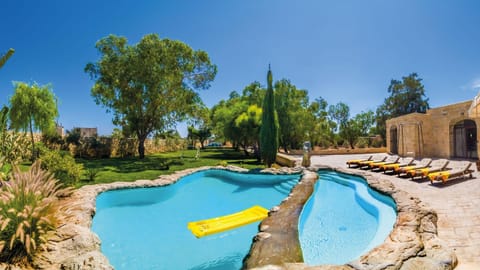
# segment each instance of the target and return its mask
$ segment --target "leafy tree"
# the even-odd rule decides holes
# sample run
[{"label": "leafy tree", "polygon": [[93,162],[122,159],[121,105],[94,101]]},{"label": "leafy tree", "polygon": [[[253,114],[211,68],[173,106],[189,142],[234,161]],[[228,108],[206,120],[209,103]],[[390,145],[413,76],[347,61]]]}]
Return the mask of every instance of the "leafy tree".
[{"label": "leafy tree", "polygon": [[371,111],[367,111],[356,115],[354,118],[350,119],[343,125],[341,125],[340,132],[340,136],[349,143],[350,147],[353,149],[355,148],[355,144],[360,136],[368,136],[374,123],[374,113]]},{"label": "leafy tree", "polygon": [[378,107],[376,114],[377,116],[376,121],[377,131],[385,141],[386,135],[386,130],[385,121],[391,118],[394,118],[403,115],[415,112],[424,114],[429,107],[428,98],[426,98],[425,91],[421,78],[419,78],[417,73],[412,73],[408,76],[402,77],[402,81],[392,79],[388,90],[389,96],[385,99],[383,104]]},{"label": "leafy tree", "polygon": [[35,159],[35,145],[33,133],[34,130],[38,130],[44,133],[55,133],[55,119],[58,115],[56,98],[51,89],[50,85],[41,86],[35,83],[30,85],[23,82],[17,82],[15,85],[15,91],[10,100],[10,104],[11,109],[9,114],[12,128],[16,130],[20,130],[29,131],[31,137],[32,151],[32,160]]},{"label": "leafy tree", "polygon": [[331,119],[336,122],[337,126],[336,124],[335,130],[338,131],[341,127],[346,125],[348,121],[350,114],[350,109],[347,104],[343,103],[344,102],[340,102],[335,105],[330,105],[328,110],[328,114]]},{"label": "leafy tree", "polygon": [[330,127],[332,131],[335,135],[334,136],[333,143],[336,147],[339,139],[346,133],[341,134],[342,130],[345,131],[348,127],[348,121],[350,117],[350,110],[347,104],[343,103],[344,102],[340,102],[335,105],[330,105],[328,109],[328,115],[332,122],[331,123]]},{"label": "leafy tree", "polygon": [[67,131],[66,142],[68,144],[72,144],[77,146],[80,145],[81,133],[80,128],[74,128],[71,130]]},{"label": "leafy tree", "polygon": [[372,127],[374,126],[375,122],[375,113],[370,110],[365,111],[367,112],[362,112],[358,114],[354,117],[355,122],[357,122],[360,130],[361,136],[366,136],[371,135],[372,131]]},{"label": "leafy tree", "polygon": [[[222,100],[212,108],[210,116],[211,120],[212,132],[216,138],[221,138],[225,141],[230,141],[237,150],[240,145],[245,150],[248,145],[244,145],[245,142],[252,142],[252,140],[244,140],[243,132],[241,129],[246,126],[242,126],[237,125],[236,120],[243,114],[248,114],[249,107],[253,105],[260,107],[266,90],[262,88],[258,82],[253,82],[244,88],[241,95],[237,92],[231,92],[228,100]],[[247,150],[244,154],[248,155]],[[253,145],[251,146],[255,147],[257,146]],[[258,133],[256,135],[258,138]]]},{"label": "leafy tree", "polygon": [[264,98],[265,94],[265,89],[263,88],[262,87],[260,83],[256,81],[245,87],[242,93],[242,99],[246,101],[249,105],[256,105],[260,107]]},{"label": "leafy tree", "polygon": [[205,148],[204,144],[206,140],[212,136],[211,129],[210,127],[204,126],[200,127],[199,129],[195,129],[193,126],[189,126],[188,129],[188,138],[192,140],[192,141],[196,140],[200,140],[199,141],[203,150]]},{"label": "leafy tree", "polygon": [[278,122],[277,113],[275,109],[275,101],[273,88],[272,83],[272,73],[270,67],[267,76],[267,91],[263,102],[262,111],[262,124],[260,128],[260,139],[261,155],[267,167],[270,167],[275,161],[279,143],[278,142],[278,133],[279,127]]},{"label": "leafy tree", "polygon": [[139,43],[133,46],[127,45],[127,38],[111,35],[97,42],[96,47],[102,56],[98,62],[86,64],[85,70],[95,82],[91,92],[97,104],[101,104],[114,114],[113,124],[119,125],[129,133],[135,134],[138,140],[138,152],[140,158],[144,158],[145,152],[144,142],[153,131],[161,132],[174,125],[177,121],[184,120],[188,114],[192,113],[201,101],[196,90],[201,89],[207,89],[216,74],[216,66],[211,64],[207,53],[201,50],[195,51],[183,42],[161,38],[155,34],[150,34],[143,37]]},{"label": "leafy tree", "polygon": [[14,54],[15,50],[11,48],[5,53],[5,54],[0,57],[0,69],[1,69],[9,58]]},{"label": "leafy tree", "polygon": [[285,152],[288,152],[288,148],[297,148],[301,145],[302,141],[306,139],[306,131],[312,122],[304,120],[309,119],[310,113],[308,110],[308,91],[297,89],[289,80],[283,79],[275,83],[275,104],[278,117],[278,122],[283,124],[279,126],[279,142]]},{"label": "leafy tree", "polygon": [[328,104],[326,100],[321,97],[319,97],[310,104],[308,109],[309,113],[305,119],[308,124],[307,127],[309,140],[313,145],[317,145],[328,146],[335,143],[335,138],[334,129],[336,125],[328,116],[328,112],[327,110]]},{"label": "leafy tree", "polygon": [[248,104],[239,96],[231,95],[231,98],[227,100],[222,100],[216,105],[212,108],[211,113],[212,124],[214,136],[218,137],[223,138],[224,141],[230,141],[234,147],[234,148],[238,148],[240,139],[238,129],[235,123],[235,119],[240,116],[243,112],[246,112],[248,108]]},{"label": "leafy tree", "polygon": [[239,115],[235,120],[235,126],[237,129],[239,141],[244,150],[246,155],[248,155],[247,149],[249,145],[253,146],[256,157],[260,159],[258,151],[258,147],[259,133],[261,124],[262,116],[262,109],[256,105],[252,105],[248,107],[247,111]]}]

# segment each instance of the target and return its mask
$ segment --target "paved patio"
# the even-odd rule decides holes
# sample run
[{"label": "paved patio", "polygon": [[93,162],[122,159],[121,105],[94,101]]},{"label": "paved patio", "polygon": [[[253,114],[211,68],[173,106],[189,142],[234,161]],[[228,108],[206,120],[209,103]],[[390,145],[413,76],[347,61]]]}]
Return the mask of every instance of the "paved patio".
[{"label": "paved patio", "polygon": [[[480,173],[475,171],[473,179],[457,180],[453,180],[444,184],[431,185],[429,181],[418,181],[382,174],[384,173],[374,173],[389,180],[398,188],[410,193],[414,196],[419,198],[438,212],[438,234],[441,239],[448,243],[450,247],[454,249],[458,258],[459,262],[457,269],[461,270],[466,269],[480,269]],[[347,168],[345,161],[365,156],[364,153],[359,155],[343,155],[311,156],[312,166],[317,165],[328,165],[334,167],[338,167]],[[354,172],[359,169],[349,169]]]}]

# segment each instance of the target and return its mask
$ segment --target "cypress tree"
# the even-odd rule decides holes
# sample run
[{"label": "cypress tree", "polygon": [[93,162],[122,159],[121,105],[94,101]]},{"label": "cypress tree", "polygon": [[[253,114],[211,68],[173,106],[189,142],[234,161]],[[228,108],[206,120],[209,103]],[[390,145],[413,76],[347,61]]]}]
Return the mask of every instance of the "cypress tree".
[{"label": "cypress tree", "polygon": [[278,148],[278,129],[279,131],[277,115],[275,108],[274,95],[272,83],[272,73],[269,65],[267,77],[267,81],[268,85],[265,97],[263,101],[262,111],[262,124],[260,130],[260,139],[261,155],[263,160],[267,167],[270,167],[275,161]]}]

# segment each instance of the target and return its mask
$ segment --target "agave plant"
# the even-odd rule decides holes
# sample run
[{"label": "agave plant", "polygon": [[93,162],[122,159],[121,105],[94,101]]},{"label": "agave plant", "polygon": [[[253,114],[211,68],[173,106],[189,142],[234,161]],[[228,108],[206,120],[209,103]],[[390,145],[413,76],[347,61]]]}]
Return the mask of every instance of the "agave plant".
[{"label": "agave plant", "polygon": [[37,250],[45,245],[47,241],[47,233],[55,229],[59,219],[58,211],[59,203],[58,196],[63,196],[71,190],[69,189],[64,189],[58,181],[49,173],[41,169],[40,162],[36,162],[32,166],[30,170],[26,172],[21,172],[18,168],[14,168],[11,179],[0,189],[0,260],[11,263],[26,262],[30,261],[33,255]]}]

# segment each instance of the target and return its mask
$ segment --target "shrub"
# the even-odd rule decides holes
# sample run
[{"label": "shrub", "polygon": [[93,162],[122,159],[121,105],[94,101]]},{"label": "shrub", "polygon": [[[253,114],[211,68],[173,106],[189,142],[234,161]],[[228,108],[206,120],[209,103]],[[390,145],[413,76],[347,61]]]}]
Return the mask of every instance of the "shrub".
[{"label": "shrub", "polygon": [[25,263],[31,260],[34,253],[45,245],[47,241],[47,233],[55,229],[60,217],[56,213],[59,206],[58,199],[59,196],[64,196],[71,190],[62,188],[58,181],[49,173],[42,170],[39,162],[35,162],[28,172],[22,172],[17,168],[14,169],[11,180],[0,189],[0,261],[11,263]]},{"label": "shrub", "polygon": [[220,166],[227,167],[228,166],[228,162],[224,160],[222,161],[221,161],[217,164]]},{"label": "shrub", "polygon": [[369,143],[369,138],[367,137],[360,137],[357,142],[356,145],[359,148],[364,148],[368,147]]},{"label": "shrub", "polygon": [[89,181],[95,181],[95,179],[100,171],[100,169],[96,168],[90,168],[86,170],[86,175]]},{"label": "shrub", "polygon": [[65,185],[72,185],[78,182],[81,176],[83,168],[83,164],[77,164],[72,156],[67,152],[62,152],[55,150],[44,149],[41,150],[40,159],[42,163],[42,168],[54,174],[55,177]]}]

